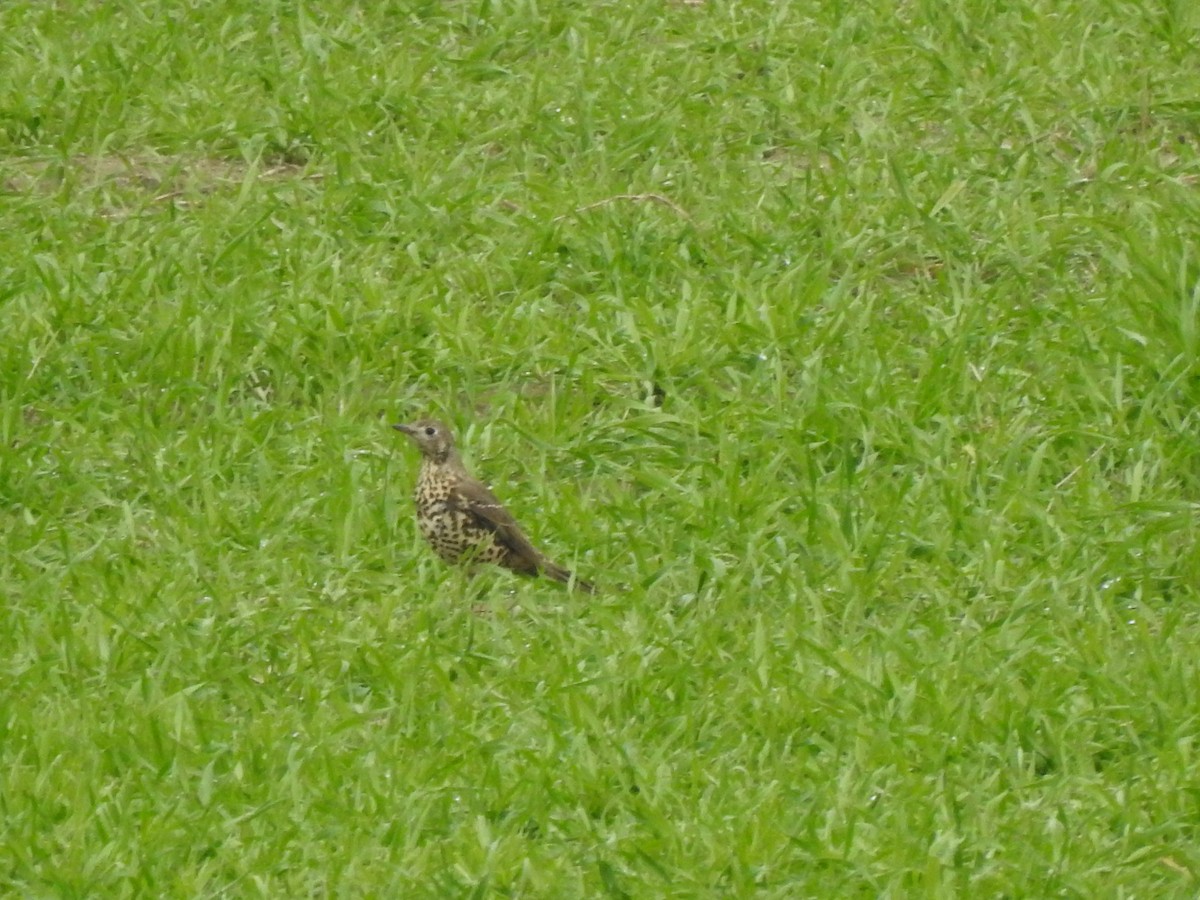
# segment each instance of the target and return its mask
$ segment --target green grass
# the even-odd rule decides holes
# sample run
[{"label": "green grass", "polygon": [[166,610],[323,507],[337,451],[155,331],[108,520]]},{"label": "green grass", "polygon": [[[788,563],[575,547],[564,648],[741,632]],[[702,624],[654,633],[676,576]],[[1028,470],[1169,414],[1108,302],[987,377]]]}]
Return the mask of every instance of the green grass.
[{"label": "green grass", "polygon": [[[0,7],[0,689],[0,892],[16,896],[845,897],[1194,897],[1200,872],[1200,607],[1200,365],[1200,15],[1183,3],[1049,3],[526,2],[49,4],[17,1]],[[497,572],[469,584],[422,547],[410,511],[416,455],[386,424],[422,413],[452,420],[470,460],[552,556],[612,589],[592,599]]]}]

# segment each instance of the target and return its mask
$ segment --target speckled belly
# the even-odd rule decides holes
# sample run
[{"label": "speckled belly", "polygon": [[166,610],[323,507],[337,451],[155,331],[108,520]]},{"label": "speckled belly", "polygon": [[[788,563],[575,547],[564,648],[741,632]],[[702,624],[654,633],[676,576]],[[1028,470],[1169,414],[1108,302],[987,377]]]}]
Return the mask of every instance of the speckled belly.
[{"label": "speckled belly", "polygon": [[493,532],[479,526],[468,513],[447,508],[444,503],[435,502],[418,509],[418,527],[423,537],[441,558],[451,564],[478,563],[498,563],[502,561],[507,549],[495,543]]}]

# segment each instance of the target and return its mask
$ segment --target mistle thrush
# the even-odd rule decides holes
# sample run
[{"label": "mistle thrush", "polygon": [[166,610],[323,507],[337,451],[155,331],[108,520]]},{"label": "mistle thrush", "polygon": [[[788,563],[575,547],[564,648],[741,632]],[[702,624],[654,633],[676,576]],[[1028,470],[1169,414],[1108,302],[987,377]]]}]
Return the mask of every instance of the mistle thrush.
[{"label": "mistle thrush", "polygon": [[412,424],[397,424],[393,427],[409,436],[421,451],[421,462],[414,495],[418,527],[422,535],[440,557],[448,563],[466,566],[469,572],[482,563],[496,564],[521,575],[533,577],[541,575],[588,593],[595,593],[595,585],[574,576],[569,570],[553,562],[534,547],[508,511],[485,484],[471,476],[464,466],[449,428],[439,421],[423,420]]}]

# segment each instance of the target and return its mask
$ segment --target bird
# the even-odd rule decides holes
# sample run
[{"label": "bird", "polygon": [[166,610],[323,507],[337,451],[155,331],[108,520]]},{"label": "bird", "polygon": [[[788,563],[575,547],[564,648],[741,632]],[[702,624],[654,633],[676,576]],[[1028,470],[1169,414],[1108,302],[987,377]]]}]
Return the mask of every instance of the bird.
[{"label": "bird", "polygon": [[394,424],[393,428],[405,434],[415,443],[422,456],[414,493],[418,530],[440,558],[453,565],[464,566],[472,575],[481,563],[495,564],[520,575],[531,577],[543,576],[588,594],[596,593],[596,585],[577,577],[568,569],[555,563],[534,547],[514,518],[487,486],[468,472],[457,449],[451,428],[434,419],[424,419],[411,424]]}]

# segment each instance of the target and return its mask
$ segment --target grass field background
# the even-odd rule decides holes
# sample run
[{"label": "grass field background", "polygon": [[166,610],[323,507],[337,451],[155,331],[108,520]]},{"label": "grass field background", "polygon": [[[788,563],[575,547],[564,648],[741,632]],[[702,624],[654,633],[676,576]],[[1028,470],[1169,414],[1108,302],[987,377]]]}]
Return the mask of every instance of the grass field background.
[{"label": "grass field background", "polygon": [[[16,3],[0,6],[0,817],[0,892],[14,896],[865,897],[1194,897],[1200,872],[1200,551],[1197,546],[1200,374],[1200,13],[1184,2],[774,2]],[[386,425],[425,413],[453,422],[469,460],[551,555],[611,589],[592,599],[497,572],[469,584],[422,547],[410,511],[417,455]]]}]

